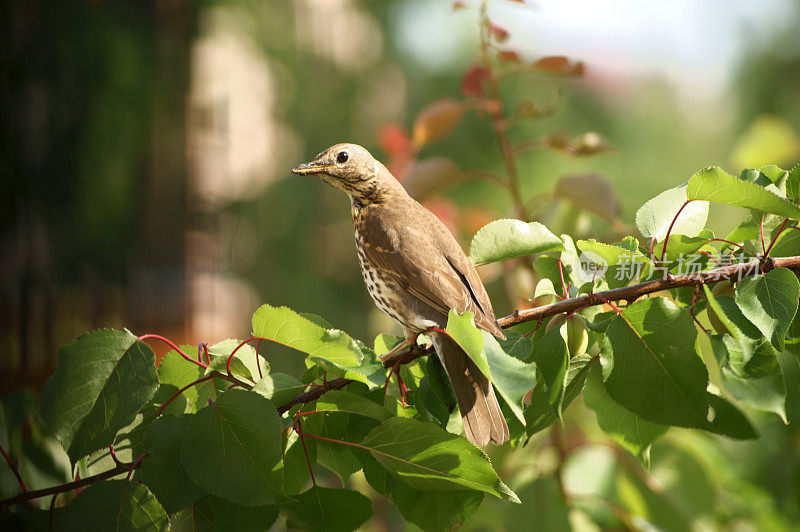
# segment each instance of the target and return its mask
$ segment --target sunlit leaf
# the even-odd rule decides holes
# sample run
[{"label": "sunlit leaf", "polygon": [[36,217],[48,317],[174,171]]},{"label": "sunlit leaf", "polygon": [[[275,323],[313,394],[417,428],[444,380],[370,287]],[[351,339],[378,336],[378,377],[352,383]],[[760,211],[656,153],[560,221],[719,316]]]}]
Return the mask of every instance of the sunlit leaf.
[{"label": "sunlit leaf", "polygon": [[525,420],[523,413],[523,398],[534,386],[536,382],[536,366],[532,363],[526,363],[506,353],[502,348],[498,341],[492,334],[481,330],[484,338],[484,347],[492,377],[492,382],[511,410],[524,426]]},{"label": "sunlit leaf", "polygon": [[205,407],[192,416],[182,445],[181,458],[190,479],[196,484],[210,493],[231,501],[249,505],[258,505],[274,502],[277,489],[272,470],[281,458],[281,422],[274,407],[270,401],[256,392],[233,389],[220,395],[219,399]]},{"label": "sunlit leaf", "polygon": [[94,451],[111,444],[117,431],[131,423],[139,410],[154,394],[158,385],[153,351],[128,331],[96,330],[85,334],[65,345],[59,352],[56,370],[42,389],[41,411],[44,422],[57,437],[73,462]]},{"label": "sunlit leaf", "polygon": [[636,225],[643,236],[650,239],[654,238],[658,241],[663,241],[668,233],[693,237],[697,236],[704,229],[708,215],[708,203],[703,201],[693,201],[687,204],[687,187],[681,186],[663,192],[640,207],[636,214]]},{"label": "sunlit leaf", "polygon": [[607,392],[618,403],[647,420],[658,424],[697,427],[705,424],[708,408],[706,393],[708,378],[707,370],[697,353],[695,344],[697,332],[692,319],[687,310],[664,298],[656,297],[635,302],[612,320],[605,333],[613,353],[613,367],[606,381]]},{"label": "sunlit leaf", "polygon": [[800,207],[788,200],[762,187],[750,182],[738,179],[724,172],[718,167],[709,167],[693,175],[687,186],[687,197],[691,199],[702,200],[749,208],[793,219],[800,220]]},{"label": "sunlit leaf", "polygon": [[543,225],[537,222],[526,223],[520,220],[510,219],[500,219],[492,222],[480,229],[473,238],[470,245],[470,258],[474,264],[501,261],[542,252],[557,250],[562,248],[562,241]]},{"label": "sunlit leaf", "polygon": [[771,341],[773,346],[779,350],[783,350],[785,334],[798,308],[798,299],[800,295],[800,284],[795,273],[785,268],[777,268],[759,276],[746,277],[737,283],[735,301],[744,316],[759,329],[762,334]]},{"label": "sunlit leaf", "polygon": [[367,434],[361,444],[384,467],[394,476],[405,482],[414,489],[429,491],[469,489],[483,491],[514,502],[519,502],[518,498],[498,477],[485,454],[464,438],[444,431],[436,426],[411,419],[395,417],[387,420]]}]

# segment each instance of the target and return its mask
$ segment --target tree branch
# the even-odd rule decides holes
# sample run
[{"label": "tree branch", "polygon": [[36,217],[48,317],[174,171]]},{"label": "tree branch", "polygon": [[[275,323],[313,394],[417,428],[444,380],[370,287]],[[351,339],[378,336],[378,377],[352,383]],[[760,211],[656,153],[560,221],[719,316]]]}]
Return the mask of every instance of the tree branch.
[{"label": "tree branch", "polygon": [[607,301],[625,300],[631,302],[644,295],[670,289],[688,286],[695,286],[733,279],[739,280],[747,275],[763,274],[775,268],[783,267],[797,271],[800,270],[800,256],[771,258],[723,267],[696,274],[669,276],[665,279],[655,280],[555,302],[549,305],[516,311],[510,315],[497,320],[501,328],[508,328],[523,323],[537,320],[586,307],[601,304]]},{"label": "tree branch", "polygon": [[[617,300],[633,301],[644,295],[679,287],[696,286],[734,279],[738,280],[747,275],[763,274],[773,269],[782,267],[800,272],[800,256],[778,258],[766,258],[756,261],[723,267],[696,274],[669,276],[665,279],[655,280],[556,302],[552,304],[530,309],[519,310],[497,321],[502,328],[507,328],[520,324]],[[0,509],[16,504],[44,496],[65,492],[125,473],[137,468],[141,462],[141,458],[135,462],[119,464],[112,469],[93,476],[49,488],[25,492],[11,498],[0,501]],[[340,389],[355,381],[344,378],[336,378],[299,395],[276,409],[281,415],[295,405],[302,404],[318,399],[328,391]],[[426,348],[416,345],[381,361],[385,367],[392,367],[397,364],[405,364],[433,352],[432,348]],[[246,384],[223,373],[214,371],[214,376],[242,385]]]},{"label": "tree branch", "polygon": [[132,462],[130,463],[121,463],[109,470],[95,475],[64,484],[48,488],[24,492],[16,496],[0,501],[0,509],[4,509],[12,505],[49,495],[66,492],[103,480],[111,478],[131,471],[141,464]]}]

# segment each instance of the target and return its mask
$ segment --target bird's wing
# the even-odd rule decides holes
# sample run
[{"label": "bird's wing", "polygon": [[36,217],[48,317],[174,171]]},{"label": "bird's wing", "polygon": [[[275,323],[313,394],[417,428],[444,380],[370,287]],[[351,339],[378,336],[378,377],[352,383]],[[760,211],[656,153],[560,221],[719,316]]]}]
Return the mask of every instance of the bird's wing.
[{"label": "bird's wing", "polygon": [[497,324],[488,295],[474,267],[452,235],[436,216],[409,197],[409,201],[391,208],[384,205],[370,206],[368,210],[386,209],[379,216],[366,214],[359,229],[365,240],[364,253],[373,265],[393,277],[410,293],[445,315],[453,308],[462,313],[468,311],[474,313],[476,325],[503,339],[504,334]]}]

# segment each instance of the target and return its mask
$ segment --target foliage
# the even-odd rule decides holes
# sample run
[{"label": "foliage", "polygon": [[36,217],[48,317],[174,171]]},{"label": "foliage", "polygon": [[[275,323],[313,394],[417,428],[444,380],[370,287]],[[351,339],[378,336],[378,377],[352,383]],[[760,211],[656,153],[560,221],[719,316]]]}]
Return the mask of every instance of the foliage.
[{"label": "foliage", "polygon": [[[186,513],[208,508],[211,520],[269,524],[281,513],[291,525],[318,530],[354,530],[372,516],[371,502],[347,481],[359,469],[373,489],[391,499],[404,517],[424,529],[444,530],[471,517],[486,494],[518,504],[521,498],[499,478],[486,454],[466,440],[451,419],[454,405],[438,365],[417,357],[385,368],[370,348],[317,318],[264,304],[253,316],[253,338],[201,348],[196,359],[174,344],[156,370],[154,354],[144,340],[165,339],[152,335],[136,336],[127,331],[98,330],[84,334],[61,349],[56,370],[42,392],[41,416],[80,471],[104,454],[112,458],[110,471],[121,478],[101,478],[48,518],[58,527],[88,526],[94,518],[119,528],[165,528]],[[795,214],[781,191],[790,173],[758,170],[756,180],[740,181],[715,168],[693,175],[680,203],[669,190],[642,206],[641,233],[653,235],[649,243],[619,242],[619,253],[603,253],[608,268],[636,258],[637,271],[625,285],[635,288],[661,283],[635,301],[622,302],[625,286],[610,291],[605,275],[583,281],[581,258],[568,236],[556,237],[538,223],[533,230],[548,239],[547,246],[527,251],[556,261],[557,277],[542,280],[550,288],[536,291],[562,300],[545,307],[549,326],[521,334],[511,329],[503,342],[476,328],[471,315],[452,312],[446,328],[433,334],[449,334],[491,379],[506,407],[514,447],[558,421],[581,390],[601,429],[645,464],[651,444],[674,427],[687,427],[738,439],[759,437],[742,409],[764,410],[785,417],[785,386],[777,354],[800,340],[795,323],[800,287],[794,269],[800,269],[800,257],[771,256],[777,241],[800,220],[800,215],[766,226],[765,215]],[[657,240],[669,251],[668,239],[701,235],[718,255],[704,256],[703,268],[735,282],[734,296],[683,288],[684,260],[651,249]],[[718,240],[705,228],[705,216],[691,216],[677,224],[686,205],[700,197],[747,207],[745,221],[759,219],[760,230],[741,242]],[[478,259],[517,260],[532,238],[521,221],[488,223],[472,240]],[[290,347],[304,357],[307,370],[300,380],[271,371],[248,342],[276,342]],[[597,298],[565,318],[558,308],[578,295],[576,289]],[[719,333],[711,335],[696,316],[707,304],[719,317]],[[314,473],[322,467],[342,477],[342,489],[319,486]],[[400,340],[381,336],[374,341],[381,353]],[[712,384],[707,363],[715,359],[721,378]],[[745,205],[736,188],[758,188]],[[126,440],[131,461],[123,463],[116,454]],[[699,335],[708,335],[712,352],[701,353]],[[24,513],[8,513],[5,519],[20,519],[33,526]],[[763,255],[732,254],[762,246]],[[331,382],[346,382],[347,390],[333,390]],[[569,329],[577,317],[589,327]],[[575,342],[575,334],[586,334],[588,342]],[[319,390],[314,398],[301,399],[310,390]],[[798,253],[792,246],[783,246],[784,253]],[[632,482],[626,490],[646,489]],[[390,381],[394,376],[398,382],[396,395]]]},{"label": "foliage", "polygon": [[[414,159],[404,183],[435,188],[425,174],[433,169],[449,179],[464,177],[451,160],[416,160],[420,149],[449,135],[472,110],[492,121],[506,165],[506,176],[485,175],[509,188],[517,218],[491,221],[475,234],[469,252],[474,263],[503,262],[539,281],[523,296],[545,303],[533,319],[523,310],[502,320],[508,337],[503,342],[476,328],[471,315],[451,311],[446,328],[429,333],[450,335],[492,381],[505,410],[515,454],[549,428],[558,459],[552,475],[527,483],[465,439],[445,374],[424,345],[415,346],[390,364],[377,358],[401,340],[380,334],[371,347],[315,316],[265,304],[252,315],[252,338],[199,347],[197,356],[159,336],[109,330],[91,331],[62,347],[55,372],[41,393],[42,441],[56,437],[62,449],[24,450],[14,434],[24,422],[6,417],[2,445],[13,456],[66,457],[72,476],[47,463],[59,486],[40,492],[24,492],[4,502],[3,525],[30,528],[203,528],[266,529],[281,518],[290,527],[312,530],[356,530],[376,513],[375,493],[389,500],[405,519],[425,530],[448,530],[476,517],[480,506],[493,498],[519,527],[530,526],[514,504],[547,500],[540,514],[544,527],[565,528],[576,514],[600,528],[686,529],[714,504],[723,505],[731,523],[748,518],[763,525],[763,518],[718,463],[679,473],[704,486],[723,483],[731,500],[719,502],[651,481],[650,448],[681,430],[700,449],[715,435],[733,439],[758,439],[757,411],[787,421],[786,395],[797,392],[796,379],[787,384],[779,357],[785,352],[797,354],[800,245],[798,239],[800,166],[788,172],[774,166],[745,170],[737,178],[714,166],[644,203],[635,216],[641,242],[631,229],[623,238],[581,239],[554,229],[559,219],[534,221],[517,179],[514,153],[529,149],[550,149],[574,157],[610,150],[603,138],[591,133],[570,137],[558,133],[512,147],[507,125],[553,112],[530,104],[505,113],[496,71],[500,66],[548,75],[579,76],[584,65],[560,56],[540,58],[526,65],[514,51],[497,47],[509,36],[482,11],[482,60],[466,72],[462,83],[463,101],[439,100],[419,113],[403,150]],[[601,177],[559,181],[554,196],[583,214],[618,223],[619,201]],[[596,418],[597,428],[618,444],[602,450],[582,442],[568,448],[560,433],[569,409],[580,396]],[[301,376],[272,372],[260,348],[261,342],[291,347],[306,367]],[[707,226],[710,202],[738,207],[744,219],[732,233],[717,237]],[[63,493],[60,506],[29,512],[22,501]],[[158,362],[147,341],[165,341],[173,348]],[[669,452],[691,456],[692,449],[675,446]],[[707,448],[697,463],[720,456]],[[730,287],[727,295],[707,285]]]}]

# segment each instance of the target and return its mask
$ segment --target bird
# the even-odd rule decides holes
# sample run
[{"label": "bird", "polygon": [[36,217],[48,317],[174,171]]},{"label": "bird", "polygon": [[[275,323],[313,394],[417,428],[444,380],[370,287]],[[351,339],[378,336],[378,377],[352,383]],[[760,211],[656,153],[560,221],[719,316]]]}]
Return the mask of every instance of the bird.
[{"label": "bird", "polygon": [[[314,175],[349,195],[359,265],[369,294],[378,307],[402,326],[407,346],[415,346],[418,334],[433,328],[445,328],[450,309],[473,313],[476,326],[501,339],[506,337],[498,324],[488,295],[475,268],[447,227],[431,212],[411,197],[391,172],[364,147],[349,143],[338,143],[318,154],[312,161],[295,166],[291,172],[300,175]],[[465,435],[473,444],[483,446],[490,442],[500,445],[509,439],[509,429],[491,383],[462,348],[448,335],[431,332],[431,341],[450,381],[462,417]]]}]

